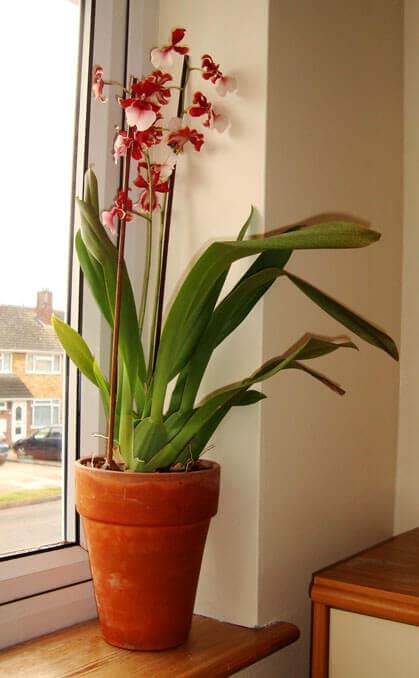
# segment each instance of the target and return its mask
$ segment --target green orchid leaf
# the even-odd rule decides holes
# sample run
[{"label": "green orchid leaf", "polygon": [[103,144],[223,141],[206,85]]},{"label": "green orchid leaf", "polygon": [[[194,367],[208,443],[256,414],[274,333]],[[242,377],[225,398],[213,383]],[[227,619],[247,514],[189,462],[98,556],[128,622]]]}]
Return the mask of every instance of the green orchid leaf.
[{"label": "green orchid leaf", "polygon": [[206,397],[188,420],[179,433],[155,454],[144,467],[144,471],[150,471],[166,467],[173,463],[184,449],[203,427],[205,427],[219,409],[232,404],[235,398],[246,391],[254,384],[272,377],[281,370],[286,369],[301,357],[308,359],[311,354],[316,354],[316,357],[327,354],[334,350],[348,347],[349,342],[338,342],[334,343],[327,340],[323,340],[323,354],[321,348],[322,342],[320,338],[307,335],[297,348],[287,354],[271,359],[254,372],[250,377],[226,386],[213,392]]},{"label": "green orchid leaf", "polygon": [[134,421],[132,409],[133,400],[130,382],[125,365],[123,363],[121,366],[122,377],[121,396],[121,403],[119,419],[119,449],[122,457],[129,468],[131,468],[134,460]]},{"label": "green orchid leaf", "polygon": [[188,376],[190,363],[188,363],[186,367],[179,373],[177,380],[170,399],[169,407],[167,411],[167,416],[168,416],[176,412],[180,409],[184,391],[185,386]]},{"label": "green orchid leaf", "polygon": [[345,395],[345,390],[340,387],[340,385],[331,380],[324,375],[312,369],[312,368],[295,361],[289,365],[287,369],[297,369],[302,371],[308,374],[329,388],[334,392],[340,395]]},{"label": "green orchid leaf", "polygon": [[299,355],[299,360],[308,360],[327,355],[329,353],[333,352],[339,348],[349,348],[359,350],[357,346],[352,342],[348,340],[344,341],[333,341],[311,335],[309,341],[305,346]]},{"label": "green orchid leaf", "polygon": [[164,423],[167,433],[169,442],[173,438],[180,432],[183,427],[193,414],[193,410],[182,412],[175,412],[169,416],[165,419]]},{"label": "green orchid leaf", "polygon": [[249,406],[255,404],[260,401],[266,399],[267,396],[263,393],[253,389],[243,392],[244,393],[239,393],[233,401],[232,406],[236,407],[237,406]]},{"label": "green orchid leaf", "polygon": [[320,290],[298,277],[288,272],[284,272],[287,277],[291,281],[309,298],[328,314],[348,329],[358,336],[374,346],[380,348],[397,361],[399,359],[398,350],[395,343],[391,337],[338,302]]},{"label": "green orchid leaf", "polygon": [[89,204],[97,216],[99,216],[98,184],[96,176],[91,167],[85,172],[84,181],[84,198],[85,202]]},{"label": "green orchid leaf", "polygon": [[247,219],[241,228],[238,234],[237,239],[239,241],[243,241],[252,223],[255,216],[255,209],[253,205],[252,204],[249,215]]},{"label": "green orchid leaf", "polygon": [[109,325],[112,326],[113,322],[113,315],[106,289],[106,285],[102,265],[90,254],[85,245],[80,231],[78,231],[75,238],[75,246],[80,266],[94,298],[98,306]]},{"label": "green orchid leaf", "polygon": [[197,460],[205,450],[213,434],[232,407],[237,406],[246,406],[254,404],[266,398],[264,394],[255,390],[250,390],[243,393],[239,393],[230,404],[219,409],[213,416],[206,425],[202,427],[198,433],[187,445],[177,458],[175,462],[185,464],[190,460]]},{"label": "green orchid leaf", "polygon": [[303,249],[364,247],[379,239],[379,234],[360,225],[342,222],[335,222],[326,224],[319,224],[276,236],[243,241],[217,242],[210,245],[197,261],[184,281],[168,313],[162,334],[154,377],[153,403],[151,413],[154,420],[161,420],[167,385],[173,376],[173,365],[187,338],[186,331],[190,331],[191,320],[197,320],[202,312],[215,284],[229,269],[233,262],[245,257],[268,251]]},{"label": "green orchid leaf", "polygon": [[[199,345],[206,331],[207,326],[228,274],[230,267],[227,267],[209,292],[204,301],[190,316],[185,322],[184,331],[185,341],[179,351],[178,358],[173,361],[172,368],[169,376],[169,380],[179,374],[185,368],[197,345]],[[175,388],[169,408],[170,413],[176,411],[177,407],[177,400],[181,401],[182,392],[185,382],[181,379]],[[253,220],[255,212],[252,205],[249,216],[240,231],[237,238],[238,241],[243,240]]]},{"label": "green orchid leaf", "polygon": [[146,462],[159,450],[168,442],[168,434],[165,426],[163,422],[155,422],[149,417],[142,420],[136,427],[134,433],[134,458],[140,459],[141,461]]},{"label": "green orchid leaf", "polygon": [[269,268],[258,272],[248,277],[244,276],[242,280],[220,303],[215,310],[207,329],[189,364],[186,382],[183,390],[182,409],[189,409],[193,407],[198,390],[207,366],[213,352],[218,345],[240,325],[254,307],[258,301],[281,273],[281,269]]},{"label": "green orchid leaf", "polygon": [[104,408],[105,416],[108,417],[109,413],[109,384],[107,380],[103,374],[98,363],[94,357],[92,366],[96,382],[100,390],[102,402]]},{"label": "green orchid leaf", "polygon": [[[142,385],[146,382],[146,371],[144,354],[139,335],[139,329],[134,296],[126,267],[124,264],[122,285],[123,289],[120,322],[120,349],[131,383],[131,392],[138,391],[138,386],[136,386],[137,374]],[[97,215],[90,205],[84,201],[78,200],[81,217],[81,235],[84,243],[90,255],[96,259],[102,267],[107,297],[112,314],[115,306],[116,271],[117,267],[117,250],[106,234],[104,229]]]},{"label": "green orchid leaf", "polygon": [[94,357],[84,339],[70,326],[56,316],[52,316],[51,322],[55,332],[64,350],[80,371],[85,376],[96,386],[98,386],[93,366]]}]

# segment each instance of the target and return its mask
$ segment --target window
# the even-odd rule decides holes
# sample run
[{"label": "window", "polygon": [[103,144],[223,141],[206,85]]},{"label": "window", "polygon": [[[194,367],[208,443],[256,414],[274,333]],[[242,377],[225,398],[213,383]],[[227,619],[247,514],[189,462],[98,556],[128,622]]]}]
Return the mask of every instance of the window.
[{"label": "window", "polygon": [[[4,202],[22,203],[22,180],[26,202],[38,206],[40,198],[47,209],[34,211],[30,222],[23,220],[16,229],[7,229],[2,245],[3,260],[0,269],[0,306],[9,304],[20,309],[21,317],[35,316],[36,305],[41,310],[36,325],[44,334],[43,346],[25,346],[13,355],[14,378],[20,379],[18,400],[12,400],[0,391],[0,401],[8,400],[10,413],[1,417],[10,431],[17,408],[21,407],[24,444],[23,456],[30,456],[28,439],[40,431],[34,424],[49,429],[52,435],[37,441],[31,454],[59,456],[62,441],[62,461],[50,461],[46,464],[9,464],[27,473],[29,484],[39,486],[30,470],[48,469],[48,477],[62,492],[61,499],[29,506],[15,530],[8,519],[0,522],[0,648],[94,617],[96,613],[89,563],[83,544],[83,531],[76,518],[74,496],[74,460],[80,450],[99,451],[99,438],[92,438],[92,431],[103,431],[99,393],[62,357],[60,367],[65,384],[60,400],[57,394],[24,393],[42,378],[32,379],[30,374],[45,374],[45,384],[54,372],[54,357],[61,348],[49,345],[48,324],[49,306],[64,315],[74,328],[83,327],[83,336],[105,364],[109,347],[109,331],[89,294],[84,293],[77,261],[69,261],[68,243],[73,241],[72,229],[78,228],[78,215],[73,213],[74,195],[83,195],[83,171],[93,162],[103,190],[115,185],[116,170],[109,149],[103,145],[104,130],[121,123],[121,111],[116,104],[96,107],[94,118],[90,119],[91,94],[89,88],[89,74],[94,63],[101,63],[115,80],[123,81],[127,72],[141,71],[141,63],[148,63],[149,50],[156,45],[157,3],[146,3],[142,0],[35,0],[23,3],[17,0],[13,3],[0,3],[0,57],[3,91],[15,91],[17,74],[27,73],[30,53],[30,69],[37,77],[25,78],[25,96],[38,104],[31,109],[31,124],[37,139],[48,139],[45,148],[37,144],[36,172],[27,177],[22,162],[26,149],[25,135],[5,135],[3,151],[8,157],[8,171],[0,188],[0,195]],[[63,53],[75,55],[78,49],[78,28],[79,18],[81,30],[79,98],[75,107],[76,76]],[[142,234],[132,229],[128,251],[129,264],[139,276],[137,253],[142,241]],[[15,106],[13,123],[17,129],[27,129],[27,111]],[[10,127],[10,110],[4,105],[0,110],[4,130]],[[9,326],[16,329],[14,337],[19,342],[23,335],[20,324],[9,320]],[[43,358],[50,356],[48,366],[37,359],[27,366],[27,353]],[[51,106],[51,96],[40,96],[45,91],[59,97],[59,104]],[[2,526],[15,541],[12,545],[3,538]],[[37,511],[49,514],[32,525]],[[5,473],[0,473],[0,495],[4,490]],[[77,109],[76,135],[70,120]],[[105,192],[100,199],[104,204],[113,197]],[[63,424],[57,427],[53,421],[57,416]],[[16,260],[23,274],[16,275]],[[48,290],[54,292],[51,305]],[[0,319],[0,330],[7,325]],[[74,174],[70,166],[74,156]],[[20,20],[24,9],[25,21]]]},{"label": "window", "polygon": [[61,354],[34,354],[28,353],[26,359],[26,369],[27,373],[48,374],[48,373],[57,374],[61,372]]},{"label": "window", "polygon": [[9,352],[1,352],[0,355],[0,373],[11,373],[12,371],[12,354]]},{"label": "window", "polygon": [[0,412],[3,411],[7,411],[7,402],[3,400],[1,401],[0,402]]},{"label": "window", "polygon": [[32,415],[33,421],[32,426],[37,428],[42,427],[56,425],[60,423],[60,400],[35,400],[33,403],[33,410]]}]

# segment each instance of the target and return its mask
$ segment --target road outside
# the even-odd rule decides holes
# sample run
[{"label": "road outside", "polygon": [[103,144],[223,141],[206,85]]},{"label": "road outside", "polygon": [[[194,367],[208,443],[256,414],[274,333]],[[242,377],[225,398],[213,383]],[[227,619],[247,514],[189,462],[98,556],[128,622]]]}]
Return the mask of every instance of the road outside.
[{"label": "road outside", "polygon": [[62,539],[61,516],[61,506],[62,470],[60,464],[51,463],[9,460],[0,467],[0,555],[16,551],[30,549],[58,542]]}]

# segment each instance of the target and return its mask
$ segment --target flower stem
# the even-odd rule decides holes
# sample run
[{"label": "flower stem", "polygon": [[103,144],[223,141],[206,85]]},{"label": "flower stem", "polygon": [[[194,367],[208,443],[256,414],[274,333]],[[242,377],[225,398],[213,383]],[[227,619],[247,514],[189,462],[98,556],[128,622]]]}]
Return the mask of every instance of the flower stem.
[{"label": "flower stem", "polygon": [[167,194],[165,194],[162,208],[160,211],[160,226],[157,268],[157,276],[156,283],[154,304],[152,320],[152,325],[150,335],[150,347],[148,373],[149,380],[151,377],[155,362],[156,342],[156,331],[159,302],[159,296],[161,283],[162,265],[162,258],[165,223],[165,219],[167,200]]},{"label": "flower stem", "polygon": [[130,94],[130,90],[128,89],[122,84],[117,81],[113,80],[107,80],[109,81],[104,81],[104,84],[109,86],[110,85],[121,87],[124,92],[128,94]]},{"label": "flower stem", "polygon": [[[112,468],[115,419],[118,377],[118,359],[119,337],[123,278],[126,220],[124,217],[120,222],[118,238],[117,261],[115,301],[113,330],[112,335],[111,364],[109,413],[107,437],[106,461],[105,468]],[[127,199],[130,170],[131,152],[128,148],[125,160],[123,184],[123,190]],[[133,131],[130,127],[129,135],[133,136]]]},{"label": "flower stem", "polygon": [[142,335],[147,304],[151,266],[152,242],[152,205],[153,193],[151,169],[149,154],[145,153],[147,168],[149,187],[149,211],[147,227],[146,254],[145,266],[143,279],[141,301],[139,311],[139,322],[140,338]]},{"label": "flower stem", "polygon": [[[158,350],[160,342],[161,331],[166,277],[171,220],[176,171],[176,164],[170,178],[170,186],[168,194],[163,241],[161,262],[161,271],[159,287],[154,347],[153,366],[153,371],[157,361]],[[177,117],[181,117],[184,107],[184,99],[185,89],[190,69],[189,66],[189,57],[185,55],[183,63],[177,112]]]}]

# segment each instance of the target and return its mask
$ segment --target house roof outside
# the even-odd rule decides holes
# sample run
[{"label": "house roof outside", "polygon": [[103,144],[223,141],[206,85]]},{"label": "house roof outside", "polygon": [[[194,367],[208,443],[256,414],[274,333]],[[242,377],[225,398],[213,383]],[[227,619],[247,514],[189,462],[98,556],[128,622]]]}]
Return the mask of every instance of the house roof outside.
[{"label": "house roof outside", "polygon": [[[0,351],[4,350],[13,351],[41,351],[62,352],[62,348],[51,325],[43,322],[37,317],[37,310],[33,308],[4,305],[0,305]],[[58,317],[63,318],[63,313],[58,311],[53,311]]]},{"label": "house roof outside", "polygon": [[0,374],[0,392],[2,400],[15,399],[31,399],[33,395],[26,385],[16,376],[12,374]]}]

